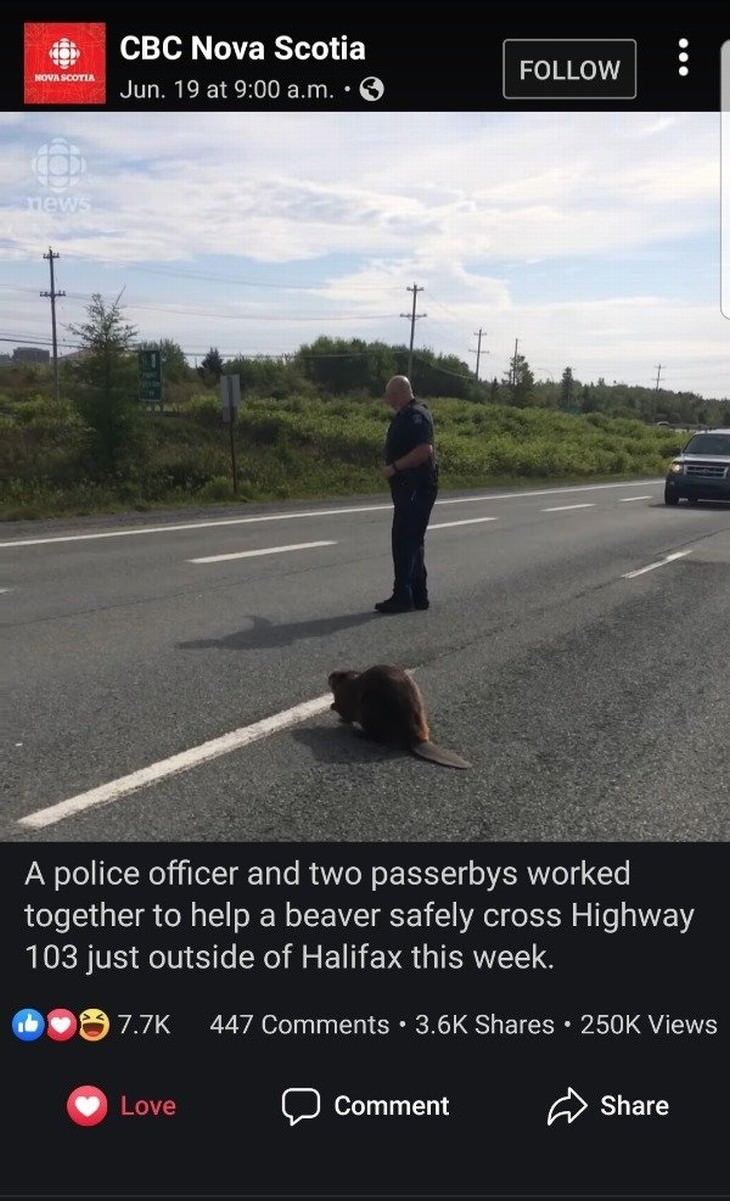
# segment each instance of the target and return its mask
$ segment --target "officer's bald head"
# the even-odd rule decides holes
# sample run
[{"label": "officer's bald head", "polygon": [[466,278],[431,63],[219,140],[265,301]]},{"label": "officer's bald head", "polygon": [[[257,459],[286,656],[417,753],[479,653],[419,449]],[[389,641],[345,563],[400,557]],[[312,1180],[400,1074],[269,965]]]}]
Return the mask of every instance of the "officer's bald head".
[{"label": "officer's bald head", "polygon": [[393,409],[398,410],[413,400],[414,396],[410,381],[405,375],[396,375],[391,378],[386,385],[385,392],[385,400]]}]

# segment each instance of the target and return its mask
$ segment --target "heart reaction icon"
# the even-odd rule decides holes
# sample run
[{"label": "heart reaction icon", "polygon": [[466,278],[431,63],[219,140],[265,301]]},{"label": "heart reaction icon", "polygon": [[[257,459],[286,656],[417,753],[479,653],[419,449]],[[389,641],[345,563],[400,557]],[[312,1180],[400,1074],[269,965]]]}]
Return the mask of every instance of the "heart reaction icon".
[{"label": "heart reaction icon", "polygon": [[107,1098],[103,1091],[94,1085],[82,1085],[74,1089],[67,1098],[66,1107],[67,1112],[72,1121],[81,1126],[94,1126],[103,1121],[107,1114],[108,1108]]},{"label": "heart reaction icon", "polygon": [[70,1010],[59,1008],[48,1013],[46,1018],[47,1024],[46,1033],[48,1037],[55,1041],[67,1041],[75,1036],[79,1024],[76,1017]]}]

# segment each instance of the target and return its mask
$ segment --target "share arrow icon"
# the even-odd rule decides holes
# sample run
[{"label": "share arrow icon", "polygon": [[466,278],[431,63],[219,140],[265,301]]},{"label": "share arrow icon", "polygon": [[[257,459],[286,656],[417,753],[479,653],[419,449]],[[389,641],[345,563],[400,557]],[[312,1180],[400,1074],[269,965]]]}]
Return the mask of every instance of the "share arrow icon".
[{"label": "share arrow icon", "polygon": [[588,1104],[575,1089],[569,1086],[567,1094],[560,1097],[552,1105],[547,1116],[547,1125],[549,1126],[560,1117],[566,1117],[569,1125],[587,1109]]}]

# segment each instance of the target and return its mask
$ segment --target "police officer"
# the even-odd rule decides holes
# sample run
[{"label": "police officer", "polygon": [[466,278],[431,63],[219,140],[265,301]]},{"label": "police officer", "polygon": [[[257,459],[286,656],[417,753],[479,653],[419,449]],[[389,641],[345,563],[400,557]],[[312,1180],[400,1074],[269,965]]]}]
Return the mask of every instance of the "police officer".
[{"label": "police officer", "polygon": [[385,401],[394,411],[385,442],[385,463],[383,474],[390,484],[393,506],[392,533],[391,537],[394,572],[393,593],[387,600],[377,603],[374,608],[385,615],[429,608],[426,570],[424,558],[424,538],[438,490],[438,471],[435,458],[433,420],[426,407],[415,399],[409,378],[400,375],[390,378],[385,389]]}]

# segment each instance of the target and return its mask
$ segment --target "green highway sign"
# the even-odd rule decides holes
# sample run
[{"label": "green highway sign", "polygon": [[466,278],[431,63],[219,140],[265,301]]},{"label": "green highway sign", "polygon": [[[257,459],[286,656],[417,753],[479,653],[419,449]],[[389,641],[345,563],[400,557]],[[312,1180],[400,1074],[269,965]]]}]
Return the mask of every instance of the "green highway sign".
[{"label": "green highway sign", "polygon": [[140,400],[146,402],[161,403],[163,398],[163,378],[161,353],[157,350],[143,350],[138,352],[140,388]]}]

